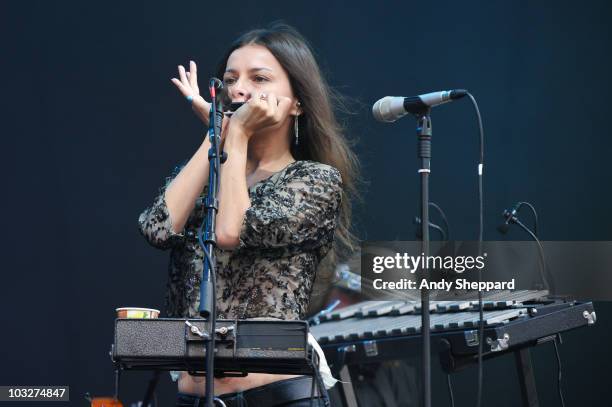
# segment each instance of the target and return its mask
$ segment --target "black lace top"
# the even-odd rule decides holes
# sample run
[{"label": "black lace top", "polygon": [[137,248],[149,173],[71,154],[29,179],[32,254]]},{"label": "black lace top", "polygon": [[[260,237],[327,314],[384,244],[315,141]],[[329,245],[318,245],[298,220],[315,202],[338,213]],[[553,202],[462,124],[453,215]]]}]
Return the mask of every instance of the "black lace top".
[{"label": "black lace top", "polygon": [[[274,317],[282,319],[304,319],[317,267],[320,261],[331,248],[342,196],[342,180],[339,172],[333,167],[313,161],[297,161],[249,188],[251,206],[246,212],[241,229],[239,246],[233,250],[216,249],[216,290],[218,318],[232,318]],[[171,249],[166,300],[166,313],[168,317],[198,317],[198,312],[203,253],[197,241],[197,230],[204,216],[204,209],[199,202],[191,214],[182,233],[173,233],[164,195],[165,189],[181,168],[177,167],[161,189],[152,206],[144,211],[139,218],[140,231],[152,246],[162,249]],[[208,192],[206,187],[202,196]]]}]

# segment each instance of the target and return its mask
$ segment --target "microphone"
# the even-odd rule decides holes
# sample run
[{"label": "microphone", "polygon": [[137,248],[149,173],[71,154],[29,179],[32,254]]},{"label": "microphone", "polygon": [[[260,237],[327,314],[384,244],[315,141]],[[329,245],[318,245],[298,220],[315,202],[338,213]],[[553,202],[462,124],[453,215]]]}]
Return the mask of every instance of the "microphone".
[{"label": "microphone", "polygon": [[218,90],[222,90],[224,86],[223,85],[223,81],[215,77],[211,77],[209,81],[209,86],[210,88],[214,88]]},{"label": "microphone", "polygon": [[464,89],[456,89],[452,90],[434,92],[411,97],[399,97],[387,96],[377,101],[374,105],[372,111],[376,120],[383,122],[393,122],[402,117],[408,113],[415,114],[423,113],[432,107],[442,104],[464,97],[468,92]]},{"label": "microphone", "polygon": [[498,226],[497,230],[502,234],[506,234],[510,227],[510,223],[516,223],[517,219],[516,215],[522,205],[521,201],[513,206],[510,210],[506,209],[503,211],[502,215],[505,219],[504,223]]}]

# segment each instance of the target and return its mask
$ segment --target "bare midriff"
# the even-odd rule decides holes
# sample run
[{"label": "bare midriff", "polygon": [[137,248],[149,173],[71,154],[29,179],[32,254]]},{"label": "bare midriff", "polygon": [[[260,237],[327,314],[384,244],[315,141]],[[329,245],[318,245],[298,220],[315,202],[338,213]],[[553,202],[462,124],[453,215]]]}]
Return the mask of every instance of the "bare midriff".
[{"label": "bare midriff", "polygon": [[[250,373],[244,377],[236,377],[214,378],[214,392],[216,396],[224,394],[245,391],[249,389],[265,385],[282,380],[298,377],[300,375],[285,375],[261,373]],[[205,390],[205,378],[202,376],[191,376],[186,372],[182,372],[178,382],[178,391],[182,393],[204,396]]]}]

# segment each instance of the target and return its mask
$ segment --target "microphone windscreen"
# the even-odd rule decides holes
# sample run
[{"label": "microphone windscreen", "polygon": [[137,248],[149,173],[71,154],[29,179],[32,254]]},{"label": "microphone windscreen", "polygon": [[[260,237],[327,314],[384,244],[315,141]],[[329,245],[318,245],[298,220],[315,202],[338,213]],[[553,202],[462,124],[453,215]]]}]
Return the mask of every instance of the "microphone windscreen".
[{"label": "microphone windscreen", "polygon": [[509,230],[510,226],[508,222],[504,222],[504,223],[498,226],[497,229],[500,233],[506,235]]}]

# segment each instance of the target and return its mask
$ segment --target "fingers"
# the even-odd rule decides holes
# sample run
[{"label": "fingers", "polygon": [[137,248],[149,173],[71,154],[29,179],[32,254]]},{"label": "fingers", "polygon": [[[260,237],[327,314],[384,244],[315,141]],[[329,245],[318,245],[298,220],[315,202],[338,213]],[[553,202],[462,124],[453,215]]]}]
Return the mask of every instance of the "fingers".
[{"label": "fingers", "polygon": [[185,69],[182,65],[178,65],[179,78],[171,78],[171,82],[174,84],[184,97],[188,98],[191,103],[191,107],[199,118],[206,124],[208,125],[210,105],[206,100],[199,95],[199,89],[197,83],[197,67],[194,61],[190,61],[189,71],[185,71]]},{"label": "fingers", "polygon": [[178,65],[179,79],[175,78],[170,79],[172,82],[179,90],[185,97],[193,96],[195,92],[190,83],[184,68],[182,65]]},{"label": "fingers", "polygon": [[276,121],[282,121],[288,115],[290,110],[292,106],[292,99],[289,98],[284,96],[279,96],[278,99],[278,104],[275,116]]},{"label": "fingers", "polygon": [[255,107],[255,105],[265,111],[266,116],[274,120],[275,123],[282,122],[289,112],[292,105],[292,101],[290,98],[283,96],[277,96],[272,93],[254,93],[249,101],[252,106]]},{"label": "fingers", "polygon": [[268,95],[264,93],[258,92],[253,92],[250,98],[245,102],[250,106],[252,110],[260,110],[264,112],[268,110],[268,104],[267,100]]},{"label": "fingers", "polygon": [[172,78],[171,81],[179,90],[185,97],[190,96],[194,97],[199,95],[199,89],[197,81],[197,66],[194,61],[190,61],[189,70],[190,71],[186,71],[182,65],[178,65],[179,78]]},{"label": "fingers", "polygon": [[259,92],[253,92],[250,99],[246,102],[251,104],[252,106],[256,106],[261,109],[267,113],[270,113],[271,118],[276,113],[277,97],[273,93]]},{"label": "fingers", "polygon": [[278,104],[277,98],[275,94],[272,93],[268,95],[267,96],[268,114],[273,117],[276,118],[277,108],[277,102]]},{"label": "fingers", "polygon": [[185,87],[190,88],[191,86],[188,80],[186,75],[185,68],[181,65],[179,65],[178,68],[179,73],[179,77],[181,82]]},{"label": "fingers", "polygon": [[192,90],[184,85],[179,79],[175,78],[171,78],[171,82],[176,86],[183,95],[183,96],[188,97],[186,96],[192,95]]},{"label": "fingers", "polygon": [[195,62],[194,61],[190,61],[190,69],[188,77],[190,83],[192,88],[195,92],[199,94],[199,91],[197,79],[197,67]]},{"label": "fingers", "polygon": [[292,99],[284,96],[278,96],[272,93],[253,92],[245,105],[238,109],[232,116],[232,121],[236,121],[249,130],[249,134],[255,134],[259,131],[265,128],[271,129],[283,125],[286,121],[293,104]]}]

